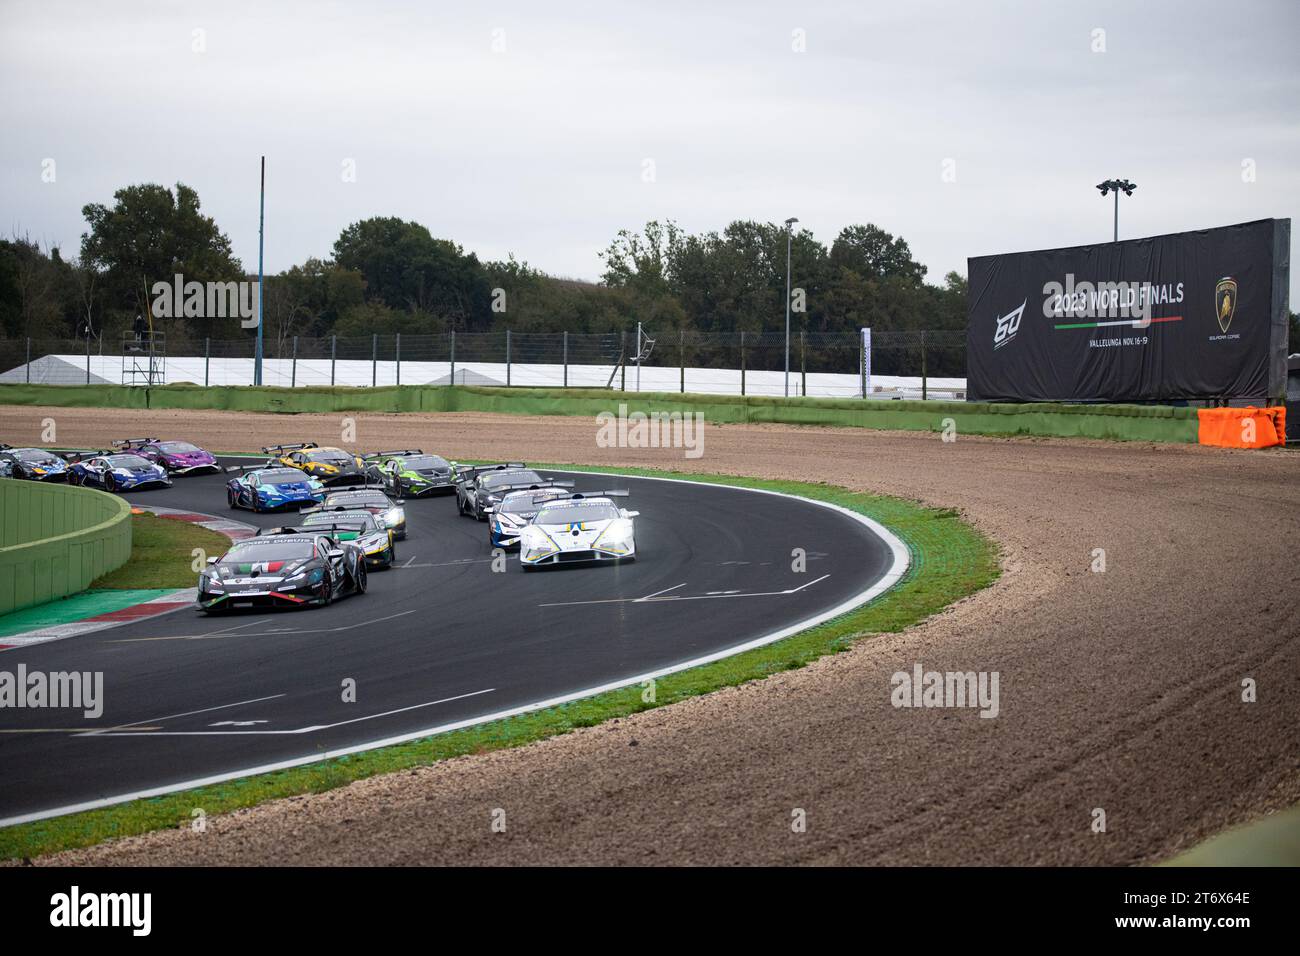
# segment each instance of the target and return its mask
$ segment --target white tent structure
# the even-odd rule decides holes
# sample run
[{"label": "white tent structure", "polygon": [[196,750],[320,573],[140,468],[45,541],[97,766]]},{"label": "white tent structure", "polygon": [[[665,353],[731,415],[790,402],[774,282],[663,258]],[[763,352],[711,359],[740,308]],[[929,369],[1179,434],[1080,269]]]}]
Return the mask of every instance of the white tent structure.
[{"label": "white tent structure", "polygon": [[[450,362],[389,361],[310,359],[266,359],[263,363],[263,383],[271,387],[336,386],[447,385],[453,372]],[[0,373],[0,383],[86,384],[88,367],[91,384],[124,384],[122,357],[67,354],[44,356]],[[454,385],[563,387],[567,372],[562,364],[455,363]],[[205,358],[201,356],[167,356],[164,383],[231,386],[250,385],[253,379],[252,358]],[[685,392],[740,395],[742,372],[738,369],[686,367]],[[567,385],[576,388],[605,388],[613,375],[613,389],[625,381],[627,391],[636,390],[638,371],[634,365],[617,375],[613,365],[568,365]],[[862,381],[858,374],[807,373],[807,396],[849,398],[861,396]],[[872,375],[868,395],[873,398],[921,399],[921,377]],[[675,366],[645,366],[639,372],[641,392],[681,392],[683,371]],[[784,392],[784,372],[748,370],[744,374],[745,394],[759,396],[781,396]],[[928,398],[965,400],[965,378],[931,378],[927,382]],[[803,377],[793,371],[790,376],[791,395],[800,395]]]}]

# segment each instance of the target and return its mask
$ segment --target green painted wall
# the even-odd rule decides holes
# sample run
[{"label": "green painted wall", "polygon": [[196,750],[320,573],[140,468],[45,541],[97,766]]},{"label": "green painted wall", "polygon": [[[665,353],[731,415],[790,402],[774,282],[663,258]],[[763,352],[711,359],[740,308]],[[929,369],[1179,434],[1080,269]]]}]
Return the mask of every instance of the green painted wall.
[{"label": "green painted wall", "polygon": [[85,590],[93,580],[124,564],[131,554],[130,505],[119,497],[95,490],[41,482],[0,479],[0,614],[61,598]]},{"label": "green painted wall", "polygon": [[1007,404],[767,397],[664,393],[632,393],[606,390],[423,386],[393,386],[380,388],[169,386],[145,389],[117,386],[0,385],[0,404],[100,407],[222,409],[270,412],[406,412],[489,411],[516,414],[593,416],[627,402],[630,411],[700,411],[710,423],[766,422],[930,431],[943,431],[944,420],[951,417],[959,434],[1053,436],[1183,443],[1197,443],[1197,410],[1185,407],[1117,405]]}]

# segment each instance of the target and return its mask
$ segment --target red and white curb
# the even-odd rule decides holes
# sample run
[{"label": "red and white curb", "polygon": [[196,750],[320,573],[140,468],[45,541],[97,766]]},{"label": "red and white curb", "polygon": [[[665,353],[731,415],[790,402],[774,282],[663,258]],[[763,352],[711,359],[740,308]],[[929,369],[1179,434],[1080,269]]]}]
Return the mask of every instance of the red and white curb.
[{"label": "red and white curb", "polygon": [[[0,651],[29,646],[115,627],[194,606],[197,596],[197,588],[175,590],[147,601],[81,620],[0,637]],[[132,510],[147,511],[166,518],[191,522],[221,533],[233,541],[256,535],[257,527],[239,521],[206,514],[156,506],[134,506]]]},{"label": "red and white curb", "polygon": [[233,541],[255,536],[258,527],[232,519],[207,514],[157,506],[143,505],[135,505],[136,510],[149,511],[160,517],[191,522],[222,534]]}]

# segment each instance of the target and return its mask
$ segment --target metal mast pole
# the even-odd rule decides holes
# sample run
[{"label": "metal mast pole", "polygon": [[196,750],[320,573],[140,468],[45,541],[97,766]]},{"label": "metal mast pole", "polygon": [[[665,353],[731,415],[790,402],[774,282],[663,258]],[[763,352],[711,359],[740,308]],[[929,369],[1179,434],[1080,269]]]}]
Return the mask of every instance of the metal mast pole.
[{"label": "metal mast pole", "polygon": [[254,373],[254,385],[258,386],[262,385],[263,343],[263,294],[264,210],[265,182],[265,157],[261,156],[261,178],[259,208],[259,254],[258,277],[258,318],[256,335]]},{"label": "metal mast pole", "polygon": [[791,271],[791,226],[787,223],[787,277],[785,301],[785,358],[784,391],[785,397],[789,397],[790,345],[790,311],[791,305],[790,301]]}]

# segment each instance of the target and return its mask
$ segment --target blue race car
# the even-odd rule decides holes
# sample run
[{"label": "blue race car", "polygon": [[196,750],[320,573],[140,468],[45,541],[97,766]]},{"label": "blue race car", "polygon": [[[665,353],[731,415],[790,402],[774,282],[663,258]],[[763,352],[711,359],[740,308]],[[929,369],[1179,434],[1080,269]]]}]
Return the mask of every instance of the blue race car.
[{"label": "blue race car", "polygon": [[79,486],[96,486],[110,492],[131,490],[148,487],[171,487],[172,480],[166,469],[136,454],[119,454],[101,452],[82,458],[69,466],[68,483]]},{"label": "blue race car", "polygon": [[300,470],[279,465],[259,465],[226,469],[240,474],[227,482],[228,505],[231,509],[246,508],[256,512],[271,511],[287,507],[319,504],[325,497],[324,485],[319,481],[306,475]]},{"label": "blue race car", "polygon": [[44,449],[36,448],[17,448],[0,442],[0,473],[4,473],[7,464],[7,476],[19,479],[43,481],[62,481],[68,478],[69,470],[64,459]]}]

